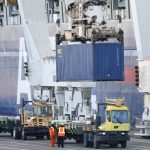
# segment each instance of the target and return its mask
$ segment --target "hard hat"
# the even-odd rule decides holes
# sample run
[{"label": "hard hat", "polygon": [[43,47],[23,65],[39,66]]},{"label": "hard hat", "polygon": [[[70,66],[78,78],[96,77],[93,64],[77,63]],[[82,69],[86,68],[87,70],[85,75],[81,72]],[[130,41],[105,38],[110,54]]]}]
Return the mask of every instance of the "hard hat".
[{"label": "hard hat", "polygon": [[64,126],[64,123],[60,123],[60,125]]},{"label": "hard hat", "polygon": [[52,122],[51,121],[51,125],[54,125],[56,123]]}]

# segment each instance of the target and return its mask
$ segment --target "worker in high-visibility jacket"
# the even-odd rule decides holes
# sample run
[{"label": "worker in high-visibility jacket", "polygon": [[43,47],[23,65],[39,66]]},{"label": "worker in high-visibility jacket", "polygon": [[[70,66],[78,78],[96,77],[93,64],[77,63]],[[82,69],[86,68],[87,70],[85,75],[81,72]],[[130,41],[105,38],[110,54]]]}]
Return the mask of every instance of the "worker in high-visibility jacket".
[{"label": "worker in high-visibility jacket", "polygon": [[61,147],[59,146],[64,147],[64,141],[65,133],[65,129],[64,124],[60,124],[62,125],[58,128],[58,134],[57,141],[58,147]]},{"label": "worker in high-visibility jacket", "polygon": [[49,129],[50,138],[51,146],[54,147],[55,147],[56,141],[57,132],[56,129],[55,125],[52,121],[50,128]]}]

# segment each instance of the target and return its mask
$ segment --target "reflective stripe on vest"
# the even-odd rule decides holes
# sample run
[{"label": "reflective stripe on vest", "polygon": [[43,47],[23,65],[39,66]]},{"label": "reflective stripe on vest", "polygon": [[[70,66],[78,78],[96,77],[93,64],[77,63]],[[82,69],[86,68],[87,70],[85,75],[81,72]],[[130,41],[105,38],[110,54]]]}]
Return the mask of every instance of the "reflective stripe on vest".
[{"label": "reflective stripe on vest", "polygon": [[59,127],[58,137],[59,136],[65,136],[65,128],[63,127]]}]

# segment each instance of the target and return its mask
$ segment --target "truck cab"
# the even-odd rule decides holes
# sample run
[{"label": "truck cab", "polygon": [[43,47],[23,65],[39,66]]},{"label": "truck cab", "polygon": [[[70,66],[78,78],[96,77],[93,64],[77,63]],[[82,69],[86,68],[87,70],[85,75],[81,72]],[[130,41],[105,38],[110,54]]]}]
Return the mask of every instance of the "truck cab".
[{"label": "truck cab", "polygon": [[105,121],[105,123],[103,123],[103,124],[99,126],[99,129],[103,131],[129,131],[130,129],[130,114],[128,108],[129,107],[124,106],[123,101],[121,102],[120,100],[120,104],[116,105],[118,104],[110,104],[106,103]]},{"label": "truck cab", "polygon": [[20,110],[20,125],[15,127],[14,126],[13,135],[14,139],[18,139],[27,140],[27,137],[32,136],[32,137],[36,137],[38,139],[43,139],[46,135],[48,139],[49,137],[49,126],[48,122],[52,120],[54,120],[54,107],[52,103],[40,100],[34,100],[32,103],[32,105],[33,109],[31,117],[29,114],[29,110],[25,107],[27,103],[32,102],[30,101],[23,101],[23,105],[21,109]]},{"label": "truck cab", "polygon": [[97,149],[102,144],[107,144],[111,147],[118,147],[119,143],[120,144],[122,148],[126,148],[127,144],[127,141],[131,140],[128,134],[128,133],[130,129],[130,114],[127,106],[124,105],[124,99],[106,99],[104,106],[105,106],[105,122],[92,130],[93,131],[85,131],[84,136],[84,146],[86,147],[89,145],[93,145],[93,147]]}]

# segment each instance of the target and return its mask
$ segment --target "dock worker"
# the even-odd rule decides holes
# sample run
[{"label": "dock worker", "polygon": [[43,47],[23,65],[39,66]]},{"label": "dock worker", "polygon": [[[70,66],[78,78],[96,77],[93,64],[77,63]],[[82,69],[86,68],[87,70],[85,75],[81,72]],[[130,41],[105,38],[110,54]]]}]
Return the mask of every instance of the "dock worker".
[{"label": "dock worker", "polygon": [[61,147],[59,146],[64,147],[64,141],[65,133],[65,129],[64,124],[61,123],[60,127],[58,129],[58,137],[57,141],[58,147]]},{"label": "dock worker", "polygon": [[57,132],[56,129],[54,122],[52,122],[50,127],[49,130],[50,137],[51,147],[55,147],[56,141]]}]

